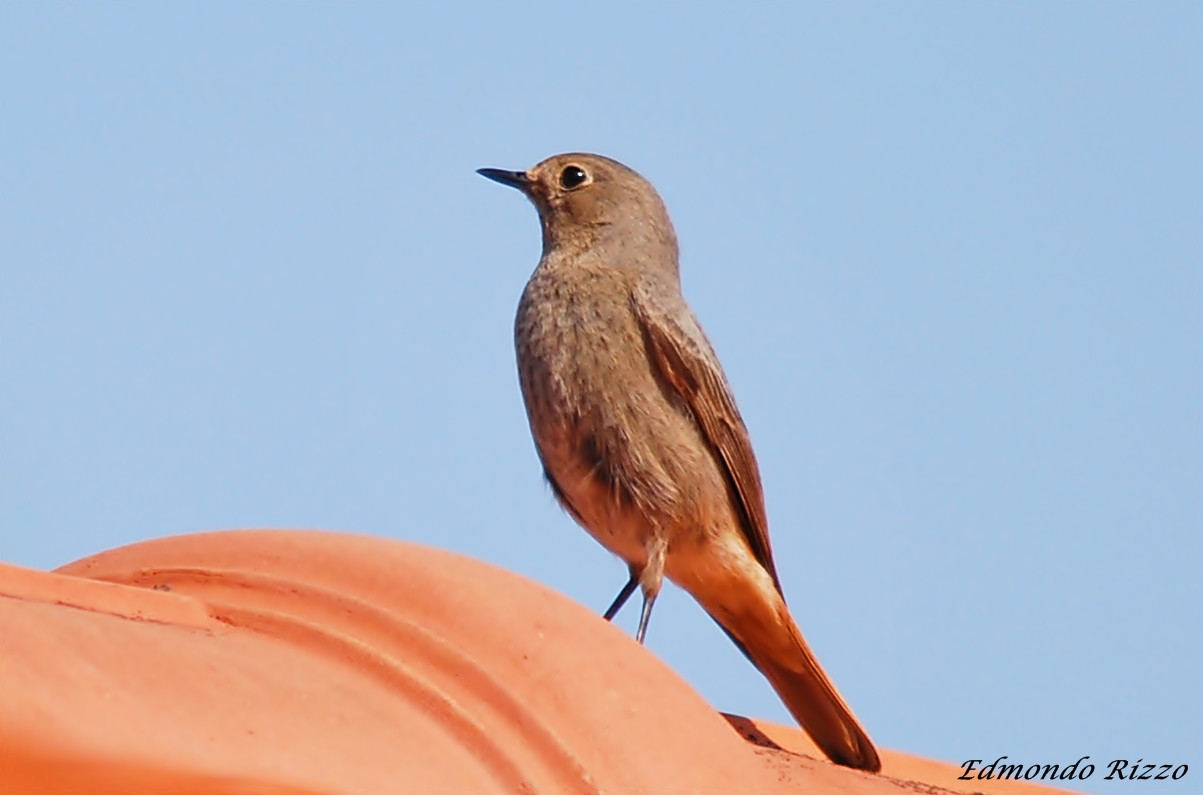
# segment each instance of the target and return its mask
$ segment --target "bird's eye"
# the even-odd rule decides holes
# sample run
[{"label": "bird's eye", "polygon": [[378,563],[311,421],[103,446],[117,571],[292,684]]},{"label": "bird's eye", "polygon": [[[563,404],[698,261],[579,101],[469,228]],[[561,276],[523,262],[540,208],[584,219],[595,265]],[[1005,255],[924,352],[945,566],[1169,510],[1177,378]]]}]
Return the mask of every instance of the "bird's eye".
[{"label": "bird's eye", "polygon": [[583,169],[574,165],[570,165],[563,170],[560,177],[560,182],[563,188],[570,190],[578,187],[586,181],[587,175]]}]

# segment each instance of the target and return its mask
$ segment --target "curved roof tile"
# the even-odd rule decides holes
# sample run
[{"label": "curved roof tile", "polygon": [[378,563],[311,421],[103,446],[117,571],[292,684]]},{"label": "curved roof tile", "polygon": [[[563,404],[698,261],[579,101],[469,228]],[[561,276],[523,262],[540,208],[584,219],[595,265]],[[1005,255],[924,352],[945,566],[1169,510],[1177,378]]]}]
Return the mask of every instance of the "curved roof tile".
[{"label": "curved roof tile", "polygon": [[[239,531],[164,538],[106,552],[47,573],[0,564],[0,725],[0,766],[8,792],[249,793],[580,793],[831,792],[902,793],[899,772],[954,790],[957,768],[886,752],[884,776],[859,773],[787,751],[816,754],[799,731],[720,715],[656,657],[588,610],[529,580],[472,559],[413,544],[334,533],[287,531]],[[995,789],[975,780],[972,791],[1032,793],[1045,788]]]}]

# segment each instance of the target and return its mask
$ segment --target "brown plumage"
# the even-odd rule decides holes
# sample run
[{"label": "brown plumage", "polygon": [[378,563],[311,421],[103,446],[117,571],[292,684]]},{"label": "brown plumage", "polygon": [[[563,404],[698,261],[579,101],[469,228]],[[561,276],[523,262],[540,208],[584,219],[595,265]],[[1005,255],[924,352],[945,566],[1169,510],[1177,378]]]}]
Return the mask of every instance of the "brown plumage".
[{"label": "brown plumage", "polygon": [[661,198],[646,180],[620,163],[597,155],[567,154],[551,157],[524,173],[481,168],[481,175],[521,190],[537,207],[543,231],[543,255],[522,296],[514,328],[521,386],[535,443],[547,478],[559,502],[598,542],[627,562],[632,576],[605,615],[610,619],[638,585],[644,600],[637,638],[642,641],[664,575],[691,593],[767,678],[800,724],[835,763],[877,772],[881,764],[872,743],[817,662],[787,610],[773,561],[759,471],[748,434],[716,356],[680,291],[677,240]]}]

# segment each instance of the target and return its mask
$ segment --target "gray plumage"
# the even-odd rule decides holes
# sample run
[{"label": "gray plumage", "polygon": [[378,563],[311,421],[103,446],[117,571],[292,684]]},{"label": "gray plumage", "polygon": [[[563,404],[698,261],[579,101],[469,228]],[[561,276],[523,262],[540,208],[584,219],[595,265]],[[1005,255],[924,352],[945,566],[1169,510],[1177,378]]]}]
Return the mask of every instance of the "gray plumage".
[{"label": "gray plumage", "polygon": [[552,156],[524,173],[482,168],[482,175],[519,189],[536,205],[542,226],[543,254],[522,295],[514,325],[520,381],[533,437],[549,483],[562,506],[605,547],[628,563],[632,577],[606,614],[610,619],[637,585],[645,598],[637,636],[641,642],[665,575],[690,592],[764,674],[817,745],[837,763],[876,772],[881,765],[873,745],[814,658],[786,607],[772,557],[760,476],[749,437],[715,353],[680,291],[677,241],[667,211],[653,187],[637,173],[611,159],[584,153]]}]

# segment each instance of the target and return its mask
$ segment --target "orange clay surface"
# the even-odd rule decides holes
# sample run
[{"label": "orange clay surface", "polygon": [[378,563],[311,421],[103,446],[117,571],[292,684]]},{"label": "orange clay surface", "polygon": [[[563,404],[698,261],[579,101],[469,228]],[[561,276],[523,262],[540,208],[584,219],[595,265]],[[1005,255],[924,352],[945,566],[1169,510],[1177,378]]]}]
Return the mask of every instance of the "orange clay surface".
[{"label": "orange clay surface", "polygon": [[1021,795],[1057,791],[1025,783],[959,780],[957,766],[885,750],[882,775],[859,773],[826,763],[800,730],[718,713],[659,659],[591,611],[529,580],[480,562],[432,548],[379,539],[320,532],[243,531],[164,538],[103,553],[48,573],[0,564],[0,793],[242,794],[493,793],[855,793],[974,792]]}]

